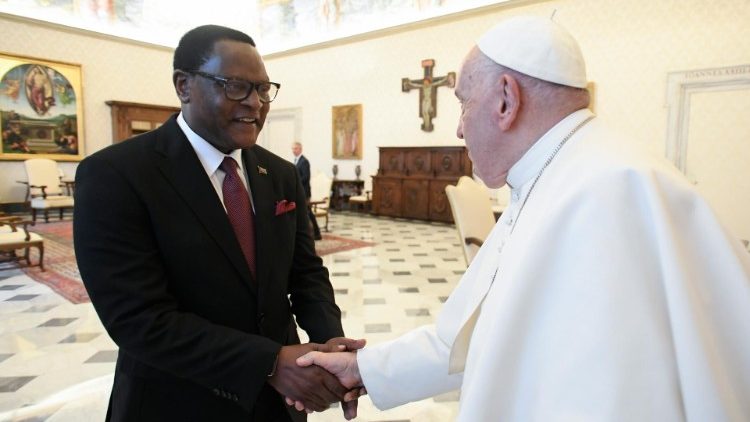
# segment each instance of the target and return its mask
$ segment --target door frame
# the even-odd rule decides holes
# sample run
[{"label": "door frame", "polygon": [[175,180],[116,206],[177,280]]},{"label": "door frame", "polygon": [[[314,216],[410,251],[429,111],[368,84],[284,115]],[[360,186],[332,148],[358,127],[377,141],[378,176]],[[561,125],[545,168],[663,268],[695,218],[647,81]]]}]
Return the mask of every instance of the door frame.
[{"label": "door frame", "polygon": [[285,109],[274,109],[269,111],[264,126],[264,130],[262,130],[258,139],[258,144],[271,152],[278,153],[273,151],[270,138],[272,131],[273,122],[286,121],[292,120],[294,127],[294,139],[288,141],[286,154],[281,155],[283,158],[289,156],[292,142],[296,141],[300,141],[302,132],[302,108],[287,108]]},{"label": "door frame", "polygon": [[668,120],[665,156],[682,172],[687,175],[686,163],[689,139],[690,107],[692,95],[699,92],[750,89],[750,64],[743,65],[674,72],[668,73],[666,99],[668,110]]}]

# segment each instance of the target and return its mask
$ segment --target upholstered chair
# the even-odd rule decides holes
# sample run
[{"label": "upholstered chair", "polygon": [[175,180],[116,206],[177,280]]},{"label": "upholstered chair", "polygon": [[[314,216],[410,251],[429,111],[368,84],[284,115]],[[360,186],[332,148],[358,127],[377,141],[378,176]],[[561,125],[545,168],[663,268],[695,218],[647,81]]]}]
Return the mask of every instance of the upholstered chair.
[{"label": "upholstered chair", "polygon": [[348,201],[351,207],[356,205],[358,209],[366,210],[370,211],[372,200],[372,184],[371,177],[366,177],[364,181],[364,188],[361,194],[359,195],[349,197]]},{"label": "upholstered chair", "polygon": [[[43,259],[44,255],[44,248],[43,239],[40,235],[28,231],[28,226],[33,224],[33,222],[10,216],[0,216],[0,263],[8,262],[15,263],[26,261],[26,266],[32,266],[30,258],[30,248],[35,247],[39,250],[39,261],[37,265],[44,271]],[[17,250],[24,250],[23,257],[17,254]]]},{"label": "upholstered chair", "polygon": [[446,186],[445,190],[463,249],[465,260],[468,266],[491,231],[496,221],[493,212],[489,194],[486,188],[467,176],[462,176],[456,186],[450,185]]},{"label": "upholstered chair", "polygon": [[62,220],[63,214],[65,208],[73,208],[74,201],[72,196],[70,196],[61,182],[60,173],[57,162],[49,159],[37,158],[27,160],[24,162],[28,181],[20,183],[27,184],[28,188],[27,193],[27,199],[29,199],[32,211],[32,221],[36,223],[36,216],[38,211],[44,211],[45,222],[49,222],[49,210],[54,209],[59,210],[60,219]]},{"label": "upholstered chair", "polygon": [[312,211],[316,218],[325,218],[325,231],[328,232],[329,211],[332,188],[332,179],[322,172],[319,172],[311,177],[311,203]]}]

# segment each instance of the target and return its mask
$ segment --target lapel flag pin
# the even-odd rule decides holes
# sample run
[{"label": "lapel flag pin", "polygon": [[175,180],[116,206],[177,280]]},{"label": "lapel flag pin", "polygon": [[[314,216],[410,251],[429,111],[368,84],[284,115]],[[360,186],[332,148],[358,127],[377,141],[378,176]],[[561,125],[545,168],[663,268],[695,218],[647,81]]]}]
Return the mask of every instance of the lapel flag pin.
[{"label": "lapel flag pin", "polygon": [[258,171],[258,173],[263,175],[267,175],[267,170],[265,168],[258,165],[257,167]]}]

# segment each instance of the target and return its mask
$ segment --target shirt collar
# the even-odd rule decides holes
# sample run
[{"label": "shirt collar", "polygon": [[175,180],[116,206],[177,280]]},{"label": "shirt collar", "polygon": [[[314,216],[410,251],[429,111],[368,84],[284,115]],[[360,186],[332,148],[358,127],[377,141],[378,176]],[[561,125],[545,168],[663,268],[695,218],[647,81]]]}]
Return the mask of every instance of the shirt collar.
[{"label": "shirt collar", "polygon": [[554,126],[546,133],[523,155],[519,161],[512,166],[508,173],[507,182],[511,188],[516,189],[521,188],[542,170],[546,161],[550,156],[554,150],[565,137],[569,133],[579,124],[593,114],[589,109],[582,109],[572,113],[564,118]]},{"label": "shirt collar", "polygon": [[241,149],[236,149],[227,154],[221,152],[191,129],[180,112],[177,118],[177,122],[195,151],[204,169],[209,176],[213,175],[220,166],[225,156],[230,156],[237,162],[239,169],[244,171]]}]

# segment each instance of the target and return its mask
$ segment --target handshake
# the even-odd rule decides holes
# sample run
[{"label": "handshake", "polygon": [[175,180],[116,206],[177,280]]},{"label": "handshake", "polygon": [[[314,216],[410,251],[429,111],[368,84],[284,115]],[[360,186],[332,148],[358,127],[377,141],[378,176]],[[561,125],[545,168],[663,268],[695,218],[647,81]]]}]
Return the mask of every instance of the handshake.
[{"label": "handshake", "polygon": [[356,340],[340,337],[329,340],[324,344],[311,343],[296,345],[283,346],[279,353],[275,369],[268,379],[269,384],[285,397],[287,404],[300,411],[304,410],[310,413],[314,411],[323,411],[329,408],[330,404],[338,401],[342,402],[342,409],[347,420],[355,418],[357,414],[357,400],[359,396],[366,394],[359,372],[355,352],[365,346],[365,339]]}]

